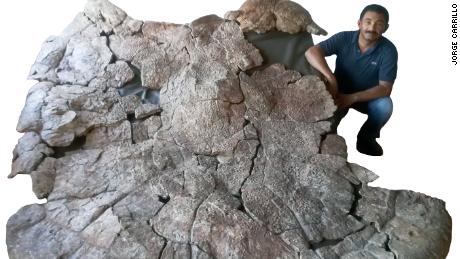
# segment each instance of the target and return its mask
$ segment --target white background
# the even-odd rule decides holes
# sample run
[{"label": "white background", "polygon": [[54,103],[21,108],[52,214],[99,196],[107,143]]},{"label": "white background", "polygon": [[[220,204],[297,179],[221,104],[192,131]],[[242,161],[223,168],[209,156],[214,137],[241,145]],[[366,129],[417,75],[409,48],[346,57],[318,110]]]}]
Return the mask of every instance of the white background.
[{"label": "white background", "polygon": [[[394,111],[393,116],[382,132],[380,141],[385,151],[384,157],[375,158],[362,155],[355,151],[355,136],[366,117],[356,112],[350,112],[339,128],[339,133],[346,138],[349,149],[349,160],[375,171],[381,177],[371,185],[394,189],[408,189],[423,193],[446,201],[448,210],[453,219],[453,237],[449,259],[460,258],[460,237],[458,223],[460,219],[460,205],[456,198],[460,194],[458,181],[460,172],[458,164],[460,157],[458,150],[460,146],[459,107],[460,86],[459,82],[460,68],[451,64],[451,5],[459,1],[421,1],[409,3],[394,0],[378,1],[390,11],[390,27],[385,36],[395,44],[399,52],[399,70],[393,93]],[[7,258],[5,239],[5,226],[8,218],[24,205],[43,202],[36,199],[31,189],[31,181],[29,176],[20,175],[13,179],[6,179],[11,167],[12,151],[20,135],[14,130],[29,88],[36,82],[25,80],[43,42],[49,35],[58,35],[84,7],[86,0],[63,1],[59,0],[20,0],[1,2],[0,42],[1,106],[2,119],[0,149],[0,258]],[[226,11],[238,9],[243,1],[209,1],[201,0],[189,1],[169,0],[165,1],[129,0],[112,0],[135,19],[187,23],[203,15],[214,13],[222,17]],[[357,21],[362,10],[370,1],[348,1],[298,0],[312,15],[315,21],[329,32],[329,36],[340,31],[357,29]],[[315,43],[327,38],[314,36]]]}]

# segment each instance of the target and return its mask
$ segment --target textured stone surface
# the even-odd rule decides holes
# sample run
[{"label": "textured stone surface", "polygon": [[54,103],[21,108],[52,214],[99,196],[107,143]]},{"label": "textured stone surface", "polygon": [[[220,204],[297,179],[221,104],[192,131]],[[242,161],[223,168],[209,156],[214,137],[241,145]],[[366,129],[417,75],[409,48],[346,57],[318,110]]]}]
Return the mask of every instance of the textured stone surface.
[{"label": "textured stone surface", "polygon": [[306,31],[312,34],[323,35],[327,35],[327,32],[316,24],[313,20],[309,12],[300,5],[291,0],[246,0],[238,10],[234,11],[230,11],[226,13],[225,18],[238,21],[240,24],[243,31],[253,30],[259,33],[264,33],[272,30],[276,30],[290,33],[292,34]]},{"label": "textured stone surface", "polygon": [[[61,34],[45,41],[29,77],[41,81],[31,88],[16,129],[24,134],[15,148],[11,176],[30,173],[36,197],[48,199],[46,203],[25,206],[9,219],[7,226],[7,245],[10,258],[314,258],[445,258],[449,249],[451,234],[451,219],[442,201],[411,191],[395,191],[368,186],[377,176],[366,168],[347,162],[347,148],[343,138],[330,132],[330,120],[336,108],[322,81],[314,75],[302,75],[278,63],[259,69],[263,61],[259,51],[244,38],[243,31],[236,22],[211,15],[200,18],[186,25],[137,21],[106,0],[90,0],[85,8]],[[135,91],[128,92],[134,84],[159,94],[156,103],[150,103]],[[305,13],[293,2],[285,1],[276,8],[304,17]]]}]

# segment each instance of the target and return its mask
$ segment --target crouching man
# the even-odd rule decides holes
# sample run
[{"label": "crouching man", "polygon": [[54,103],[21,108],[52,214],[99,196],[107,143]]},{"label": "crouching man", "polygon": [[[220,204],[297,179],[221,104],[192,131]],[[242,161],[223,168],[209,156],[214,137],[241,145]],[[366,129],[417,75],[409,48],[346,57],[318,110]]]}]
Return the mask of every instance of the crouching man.
[{"label": "crouching man", "polygon": [[[308,62],[324,76],[329,91],[335,100],[338,109],[334,117],[332,129],[336,130],[339,123],[351,108],[368,115],[368,118],[358,133],[356,146],[358,151],[364,154],[372,156],[383,156],[383,150],[376,140],[380,135],[380,131],[392,115],[393,105],[390,96],[397,73],[397,62],[398,56],[396,48],[388,39],[381,35],[389,28],[389,15],[387,10],[379,5],[368,5],[361,13],[358,23],[359,31],[347,31],[338,33],[326,40],[308,49],[305,54]],[[324,56],[337,55],[335,71],[333,74],[327,63]]]}]

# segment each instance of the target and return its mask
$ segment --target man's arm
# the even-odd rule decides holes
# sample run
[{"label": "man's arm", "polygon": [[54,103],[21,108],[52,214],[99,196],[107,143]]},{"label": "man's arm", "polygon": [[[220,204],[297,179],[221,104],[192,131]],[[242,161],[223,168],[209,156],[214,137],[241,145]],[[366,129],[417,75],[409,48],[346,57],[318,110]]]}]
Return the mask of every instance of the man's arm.
[{"label": "man's arm", "polygon": [[336,79],[334,75],[328,65],[326,61],[324,51],[317,45],[311,47],[306,51],[305,56],[310,65],[321,73],[325,78],[327,82],[326,83],[328,90],[334,99],[336,99],[338,95],[338,84]]},{"label": "man's arm", "polygon": [[369,89],[351,94],[342,94],[338,96],[336,103],[339,107],[346,108],[351,107],[354,103],[361,102],[366,102],[375,99],[391,95],[393,84],[393,82],[385,81],[379,81],[379,85],[376,86]]}]

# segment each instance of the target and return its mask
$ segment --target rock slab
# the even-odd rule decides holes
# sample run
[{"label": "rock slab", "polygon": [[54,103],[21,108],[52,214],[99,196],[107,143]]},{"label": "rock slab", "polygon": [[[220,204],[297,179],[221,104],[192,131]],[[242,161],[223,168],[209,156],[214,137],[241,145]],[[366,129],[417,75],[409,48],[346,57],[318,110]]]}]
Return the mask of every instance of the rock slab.
[{"label": "rock slab", "polygon": [[[378,176],[361,166],[347,162],[347,151],[344,138],[330,132],[330,120],[336,108],[322,81],[315,75],[302,75],[277,63],[258,70],[263,60],[258,50],[244,38],[243,31],[236,22],[213,15],[202,17],[186,25],[139,21],[131,18],[124,11],[105,0],[89,0],[87,6],[61,34],[46,40],[31,70],[30,78],[40,81],[31,88],[16,129],[24,134],[15,147],[11,176],[30,173],[36,197],[48,199],[46,203],[25,206],[10,218],[7,225],[7,245],[10,258],[338,258],[446,258],[451,238],[451,219],[442,200],[409,191],[396,191],[368,186]],[[159,102],[153,105],[138,95],[120,95],[118,89],[137,83],[150,91],[159,91]]]}]

